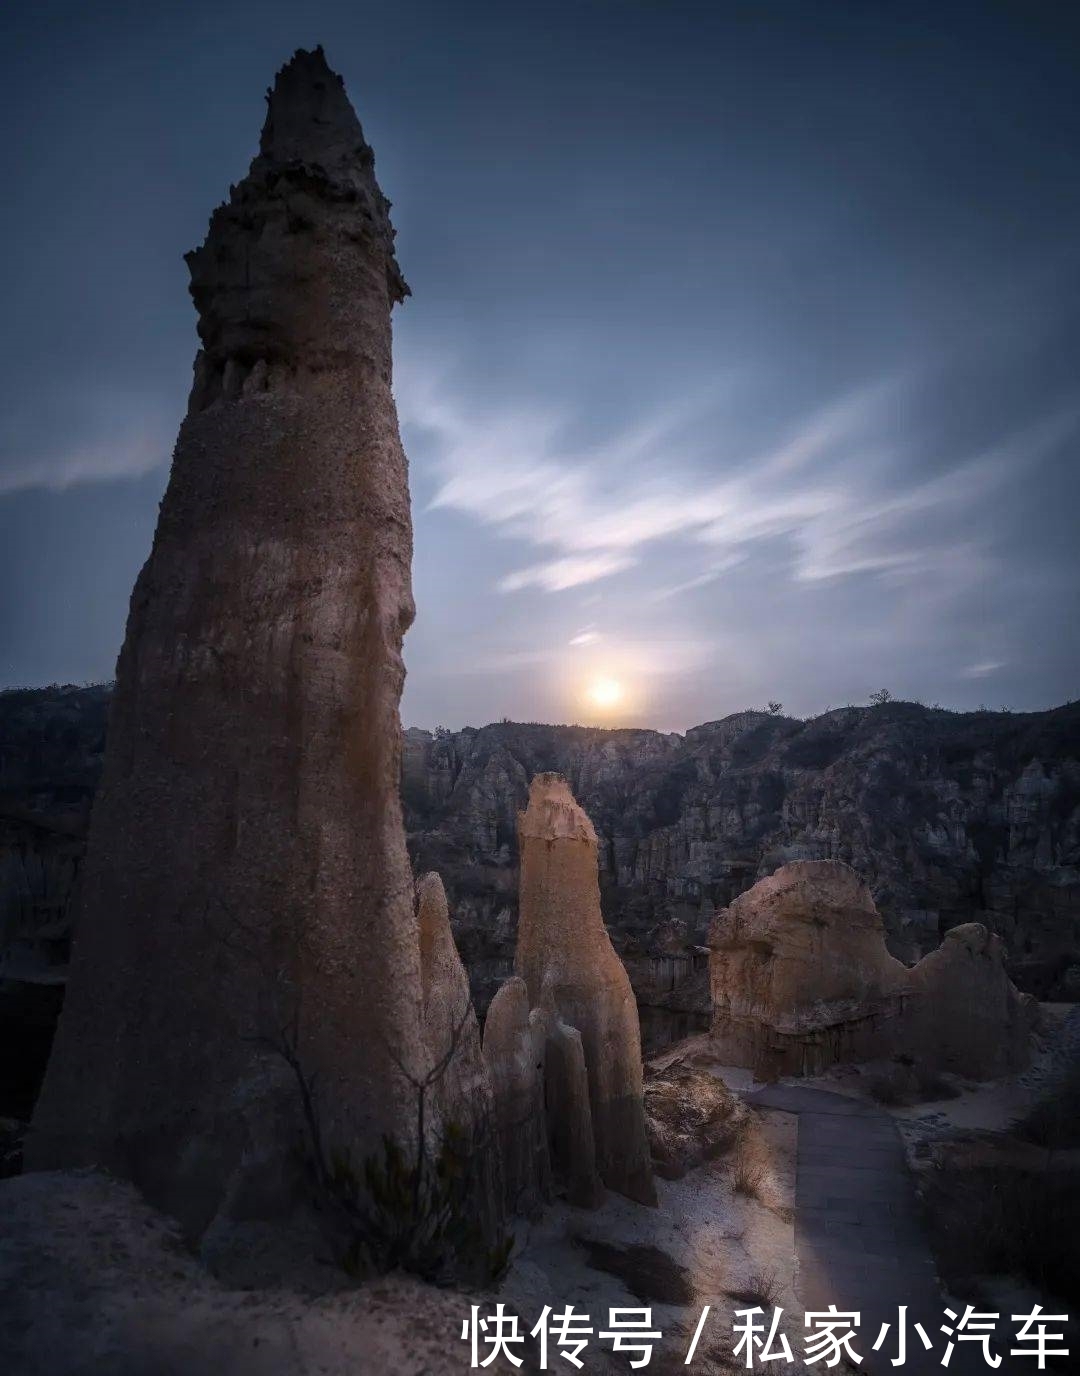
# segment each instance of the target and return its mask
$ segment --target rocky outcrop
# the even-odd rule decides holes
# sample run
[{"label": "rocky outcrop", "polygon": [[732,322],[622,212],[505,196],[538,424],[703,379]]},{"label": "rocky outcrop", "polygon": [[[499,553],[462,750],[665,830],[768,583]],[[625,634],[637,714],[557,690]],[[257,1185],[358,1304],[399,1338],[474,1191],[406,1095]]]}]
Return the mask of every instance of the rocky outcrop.
[{"label": "rocky outcrop", "polygon": [[749,1118],[749,1113],[738,1096],[729,1091],[723,1081],[708,1071],[677,1061],[660,1068],[646,1067],[644,1093],[647,1130],[654,1170],[665,1179],[679,1179],[692,1169],[730,1149],[738,1140]]},{"label": "rocky outcrop", "polygon": [[1030,1038],[1037,1012],[1030,997],[1020,996],[1006,973],[1001,940],[979,923],[961,924],[947,933],[940,947],[927,955],[910,971],[909,986],[913,993],[906,1044],[917,1065],[929,1065],[976,1079],[992,1079],[1021,1070],[1029,1063]]},{"label": "rocky outcrop", "polygon": [[0,692],[0,1042],[10,1053],[0,1056],[0,1113],[28,1119],[40,1085],[64,994],[70,951],[72,915],[85,848],[87,822],[103,759],[110,689],[104,685],[82,688],[71,686]]},{"label": "rocky outcrop", "polygon": [[609,931],[642,1003],[666,1003],[696,979],[704,996],[702,947],[712,913],[785,863],[802,859],[843,861],[866,879],[884,921],[890,951],[909,965],[937,946],[946,930],[976,920],[1001,937],[1013,981],[1040,997],[1080,997],[1080,703],[1041,713],[952,712],[895,701],[877,707],[836,709],[804,722],[758,711],[742,713],[674,735],[647,731],[505,723],[450,733],[407,732],[403,792],[411,850],[419,866],[439,868],[446,882],[458,939],[481,1006],[513,957],[515,934],[516,851],[513,820],[535,772],[562,773],[597,828],[602,901]]},{"label": "rocky outcrop", "polygon": [[25,1153],[33,1167],[98,1163],[131,1180],[199,1235],[220,1210],[258,1215],[283,1207],[296,1093],[273,1046],[283,1039],[317,1085],[326,1149],[375,1150],[383,1133],[408,1139],[415,1121],[412,1090],[398,1066],[416,1070],[425,1050],[412,880],[399,808],[401,639],[412,618],[410,502],[391,389],[390,309],[406,290],[395,260],[387,203],[374,179],[373,158],[340,81],[318,51],[296,53],[271,90],[258,156],[211,221],[205,245],[187,256],[202,345],[150,556],[135,586],[111,707],[107,754],[86,850],[70,991]]},{"label": "rocky outcrop", "polygon": [[[763,713],[743,713],[675,735],[647,731],[504,723],[452,732],[405,731],[401,786],[415,871],[439,870],[447,889],[455,935],[480,1011],[512,970],[517,926],[517,814],[525,805],[531,775],[551,770],[563,773],[597,828],[604,919],[641,1002],[693,1014],[708,1010],[705,939],[711,914],[781,865],[795,859],[836,859],[852,865],[870,884],[892,953],[910,964],[937,946],[946,930],[976,920],[1003,939],[1010,976],[1038,997],[1080,997],[1080,703],[1041,713],[956,713],[900,702],[869,708],[843,708],[806,721]],[[90,798],[100,765],[105,690],[66,689],[0,694],[0,796],[24,810],[55,809],[60,795]]]},{"label": "rocky outcrop", "polygon": [[[642,1006],[643,1035],[654,1049],[706,1026],[709,1006],[706,937],[711,914],[784,863],[798,859],[836,859],[850,864],[867,880],[883,921],[889,950],[909,965],[936,948],[950,927],[976,920],[1003,941],[1008,972],[1017,986],[1042,998],[1080,998],[1080,703],[1041,713],[956,713],[899,702],[868,708],[843,708],[804,722],[765,713],[742,713],[677,735],[643,731],[505,723],[454,732],[405,731],[401,789],[416,872],[437,868],[446,884],[454,933],[480,1014],[513,968],[518,910],[516,815],[525,805],[531,775],[555,769],[566,777],[597,830],[601,897],[606,923]],[[95,687],[0,694],[0,802],[36,817],[86,805],[100,770],[106,691]],[[60,944],[51,949],[63,962],[71,917],[70,884],[49,889]],[[20,843],[59,879],[38,831]]]},{"label": "rocky outcrop", "polygon": [[637,1008],[629,978],[609,939],[601,911],[597,872],[597,839],[593,826],[561,776],[546,772],[531,780],[528,807],[519,819],[521,865],[520,906],[515,971],[525,981],[532,1006],[549,1005],[560,1020],[580,1033],[588,1082],[597,1172],[605,1185],[640,1202],[655,1202],[642,1107],[642,1061]]},{"label": "rocky outcrop", "polygon": [[534,1217],[552,1197],[547,1117],[545,1107],[545,1064],[550,1018],[538,1009],[530,1009],[529,994],[523,979],[511,978],[500,987],[488,1008],[483,1037],[483,1053],[493,1097],[495,1127],[503,1175],[505,1212]]},{"label": "rocky outcrop", "polygon": [[468,978],[454,943],[445,892],[439,875],[429,872],[416,882],[417,918],[426,1056],[421,1072],[432,1079],[433,1100],[439,1119],[462,1126],[475,1141],[485,1136],[489,1129],[492,1113],[491,1094],[482,1054],[481,1036],[470,993]]},{"label": "rocky outcrop", "polygon": [[720,1062],[751,1066],[764,1074],[814,1074],[837,1062],[869,1060],[897,1038],[908,987],[908,969],[886,950],[881,921],[868,888],[851,868],[834,862],[794,862],[756,884],[715,917],[709,936],[713,1037]]},{"label": "rocky outcrop", "polygon": [[1032,1001],[1018,993],[1005,972],[1000,943],[976,923],[956,929],[940,948],[909,969],[886,950],[883,926],[868,887],[851,868],[836,862],[806,861],[786,865],[739,897],[716,916],[710,933],[713,1045],[718,1061],[751,1067],[762,1077],[815,1074],[834,1064],[909,1055],[920,1070],[948,1070],[973,1078],[985,1078],[1027,1065],[1033,1024]]}]

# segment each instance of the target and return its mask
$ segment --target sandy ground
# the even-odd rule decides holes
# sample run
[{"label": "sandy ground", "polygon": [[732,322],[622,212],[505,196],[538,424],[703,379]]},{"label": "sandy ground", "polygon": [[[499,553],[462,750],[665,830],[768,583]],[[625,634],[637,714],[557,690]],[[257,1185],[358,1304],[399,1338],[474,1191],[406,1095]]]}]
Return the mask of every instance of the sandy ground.
[{"label": "sandy ground", "polygon": [[[596,1212],[555,1204],[537,1223],[517,1225],[517,1249],[510,1273],[498,1294],[473,1295],[436,1290],[399,1275],[318,1298],[270,1287],[231,1289],[215,1279],[184,1247],[171,1223],[147,1207],[131,1187],[90,1172],[46,1173],[0,1181],[0,1370],[8,1376],[352,1376],[371,1371],[437,1376],[469,1370],[469,1345],[461,1340],[461,1325],[475,1302],[485,1316],[500,1299],[528,1331],[545,1305],[587,1313],[595,1333],[608,1328],[610,1307],[650,1308],[652,1327],[660,1332],[648,1370],[666,1375],[680,1369],[705,1305],[710,1306],[690,1370],[708,1375],[741,1369],[732,1358],[731,1315],[755,1302],[735,1297],[766,1285],[765,1308],[780,1304],[795,1353],[801,1349],[802,1314],[793,1293],[795,1269],[793,1215],[797,1122],[793,1115],[757,1109],[743,1145],[676,1181],[658,1180],[659,1205],[652,1210],[611,1195]],[[1000,1133],[1046,1094],[1063,1064],[1080,1050],[1080,1008],[1050,1006],[1034,1064],[1020,1076],[984,1085],[956,1083],[957,1098],[890,1108],[917,1166],[930,1140],[971,1132]],[[682,1056],[741,1092],[756,1088],[751,1072],[713,1063],[707,1038],[699,1036],[653,1059],[657,1066]],[[801,1083],[866,1099],[882,1066],[845,1067]],[[611,1343],[594,1335],[584,1356],[586,1371],[626,1371],[628,1358],[611,1356]],[[538,1347],[532,1340],[522,1349],[525,1371],[537,1369]],[[739,1176],[753,1181],[749,1194],[737,1188]],[[561,1371],[562,1361],[549,1354],[549,1368]],[[512,1370],[502,1359],[487,1370]]]},{"label": "sandy ground", "polygon": [[[704,1305],[710,1306],[691,1368],[697,1372],[722,1372],[730,1369],[732,1311],[756,1302],[732,1298],[765,1278],[775,1293],[765,1304],[783,1306],[795,1334],[803,1319],[793,1293],[794,1271],[793,1204],[795,1175],[796,1121],[793,1115],[763,1111],[754,1114],[746,1140],[734,1153],[700,1167],[678,1181],[657,1180],[659,1205],[651,1210],[610,1195],[601,1210],[585,1211],[559,1205],[549,1210],[540,1222],[522,1230],[522,1251],[500,1293],[525,1315],[538,1315],[546,1303],[558,1308],[568,1303],[606,1322],[608,1306],[651,1306],[653,1327],[664,1335],[655,1348],[651,1369],[682,1368]],[[621,1259],[630,1285],[590,1263],[589,1241],[598,1241],[624,1252],[634,1247],[658,1251],[681,1269],[677,1285],[687,1292],[677,1303],[661,1297],[666,1286],[650,1282],[647,1257]],[[735,1187],[737,1174],[755,1180],[755,1197],[740,1193]]]},{"label": "sandy ground", "polygon": [[[399,1275],[316,1300],[282,1290],[236,1291],[220,1286],[185,1248],[173,1224],[145,1204],[133,1188],[93,1172],[47,1172],[0,1181],[0,1370],[7,1376],[325,1376],[361,1376],[366,1372],[393,1372],[408,1376],[467,1371],[469,1354],[459,1335],[470,1297],[427,1287]],[[495,1363],[488,1371],[511,1372],[507,1363]]]},{"label": "sandy ground", "polygon": [[[765,1308],[780,1304],[787,1312],[785,1327],[795,1340],[802,1321],[794,1296],[793,1202],[797,1120],[790,1114],[756,1110],[737,1151],[694,1170],[679,1181],[658,1180],[659,1205],[650,1209],[610,1194],[602,1208],[591,1212],[556,1203],[538,1222],[517,1224],[517,1249],[510,1272],[497,1295],[438,1291],[400,1275],[318,1297],[270,1287],[232,1289],[219,1281],[186,1249],[172,1223],[148,1207],[132,1187],[91,1171],[40,1173],[0,1181],[0,1368],[5,1376],[181,1376],[355,1376],[368,1371],[435,1376],[468,1370],[470,1353],[460,1329],[474,1302],[484,1317],[501,1299],[529,1331],[545,1305],[588,1313],[596,1334],[609,1328],[610,1307],[650,1308],[652,1328],[660,1332],[649,1370],[680,1371],[704,1306],[709,1306],[691,1369],[707,1375],[732,1371],[732,1311],[758,1302],[732,1296],[766,1285]],[[626,1371],[628,1358],[594,1335],[584,1356],[586,1371]],[[537,1370],[538,1344],[531,1340],[521,1349],[527,1370]],[[548,1368],[563,1369],[553,1350]],[[513,1369],[502,1359],[488,1371]]]}]

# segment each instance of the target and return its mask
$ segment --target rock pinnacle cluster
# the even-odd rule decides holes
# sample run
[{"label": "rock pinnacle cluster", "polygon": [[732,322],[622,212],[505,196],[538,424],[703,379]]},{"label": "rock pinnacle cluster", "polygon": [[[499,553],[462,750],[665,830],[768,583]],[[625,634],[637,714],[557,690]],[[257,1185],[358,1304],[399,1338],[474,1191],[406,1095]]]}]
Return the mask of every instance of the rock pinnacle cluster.
[{"label": "rock pinnacle cluster", "polygon": [[[530,1003],[546,1011],[560,1033],[553,1048],[552,1068],[563,1067],[557,1099],[564,1106],[582,1099],[572,1091],[575,1079],[587,1084],[588,1127],[577,1128],[577,1135],[592,1144],[568,1149],[564,1169],[579,1175],[584,1154],[594,1155],[596,1175],[607,1187],[645,1204],[656,1200],[645,1130],[639,1020],[636,1002],[626,970],[612,946],[601,912],[596,834],[590,819],[577,802],[564,777],[543,772],[532,779],[527,810],[518,817],[521,867],[519,928],[514,972],[526,982]],[[565,1109],[553,1115],[553,1125],[566,1117]],[[582,1182],[579,1194],[592,1193]]]},{"label": "rock pinnacle cluster", "polygon": [[296,1068],[315,1086],[325,1144],[361,1153],[387,1133],[407,1140],[414,1116],[408,1075],[420,1074],[426,1057],[417,919],[398,796],[403,633],[412,621],[410,493],[391,389],[391,308],[408,292],[395,258],[388,203],[375,180],[373,156],[341,82],[319,50],[296,53],[270,90],[260,147],[247,175],[213,214],[205,243],[187,257],[201,344],[151,554],[134,588],[109,725],[107,758],[86,854],[70,990],[26,1153],[31,1166],[98,1164],[129,1178],[198,1236],[217,1216],[270,1214],[288,1199],[289,1144],[297,1113]]}]

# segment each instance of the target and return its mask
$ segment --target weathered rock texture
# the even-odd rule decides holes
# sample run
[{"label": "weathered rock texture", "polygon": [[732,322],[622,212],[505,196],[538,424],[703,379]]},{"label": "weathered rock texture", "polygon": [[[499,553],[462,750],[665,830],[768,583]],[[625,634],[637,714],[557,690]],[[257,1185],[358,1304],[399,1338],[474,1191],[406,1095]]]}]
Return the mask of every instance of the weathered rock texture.
[{"label": "weathered rock texture", "polygon": [[552,1162],[562,1178],[568,1202],[580,1207],[595,1208],[603,1201],[603,1189],[596,1167],[596,1152],[586,1060],[580,1032],[555,1018],[546,1041],[545,1079],[545,1105]]},{"label": "weathered rock texture", "polygon": [[1018,993],[1005,972],[1000,943],[975,923],[950,932],[943,946],[910,969],[887,952],[882,923],[867,886],[851,868],[837,862],[811,861],[788,864],[741,895],[716,916],[710,933],[714,1044],[719,1060],[750,1067],[763,1076],[814,1074],[834,1064],[899,1055],[912,1055],[920,1069],[946,1070],[977,1078],[1020,1068],[1029,1060],[1033,1000]]},{"label": "weathered rock texture", "polygon": [[642,1202],[656,1201],[644,1128],[640,1034],[636,1004],[629,978],[611,943],[601,913],[597,865],[597,838],[592,825],[561,776],[544,772],[531,781],[528,809],[519,818],[521,865],[520,911],[515,971],[526,983],[532,1005],[550,1004],[559,1018],[580,1033],[588,1077],[597,1173],[607,1186]]},{"label": "weathered rock texture", "polygon": [[653,1164],[656,1173],[667,1179],[678,1179],[695,1167],[732,1148],[738,1140],[749,1118],[749,1111],[715,1074],[682,1062],[675,1062],[660,1069],[646,1068],[644,1094],[647,1128]]},{"label": "weathered rock texture", "polygon": [[991,1079],[1023,1069],[1029,1060],[1029,1041],[1036,1011],[1029,997],[1019,996],[1005,969],[1001,939],[976,922],[949,930],[939,948],[923,957],[910,972],[913,1017],[908,1033],[907,1048],[918,1064],[935,1066],[977,1079]]},{"label": "weathered rock texture", "polygon": [[412,1093],[394,1062],[417,1066],[424,1056],[419,947],[399,800],[401,639],[413,615],[409,494],[391,390],[390,310],[406,290],[395,260],[387,203],[374,179],[373,158],[341,84],[319,51],[296,53],[270,92],[258,157],[213,217],[205,244],[187,257],[202,346],[151,553],[135,587],[111,710],[105,767],[90,829],[70,990],[26,1153],[34,1167],[96,1162],[130,1178],[198,1234],[219,1209],[267,1211],[282,1205],[281,1151],[293,1095],[276,1056],[253,1039],[287,1039],[317,1085],[326,1146],[362,1151],[385,1131],[405,1138],[413,1125]]},{"label": "weathered rock texture", "polygon": [[[711,914],[784,863],[798,859],[836,859],[851,864],[869,883],[893,954],[910,964],[935,948],[950,927],[977,920],[1003,940],[1009,974],[1019,987],[1042,998],[1080,998],[1080,703],[1041,713],[954,713],[905,703],[838,709],[804,722],[763,713],[743,713],[674,736],[645,731],[503,723],[451,733],[406,730],[401,783],[415,871],[438,869],[447,888],[454,931],[480,1014],[514,966],[518,879],[516,820],[534,773],[555,769],[565,776],[598,830],[601,895],[606,923],[642,1006],[642,1036],[654,1049],[707,1026],[709,999],[705,939]],[[24,691],[0,695],[0,804],[47,819],[85,806],[98,779],[104,731],[105,689]],[[49,954],[62,967],[72,911],[69,869],[55,864],[45,832],[23,828],[19,864],[40,862],[49,879],[50,922],[61,935]]]},{"label": "weathered rock texture", "polygon": [[531,1010],[528,990],[523,979],[510,978],[500,987],[489,1007],[484,1027],[483,1053],[493,1096],[496,1131],[503,1174],[505,1208],[508,1213],[535,1215],[552,1196],[545,1094],[545,1060],[550,1018],[539,1009]]},{"label": "weathered rock texture", "polygon": [[453,1121],[475,1135],[485,1135],[490,1125],[492,1105],[490,1088],[483,1059],[480,1031],[471,999],[468,978],[453,940],[445,891],[439,876],[429,872],[417,881],[416,890],[426,1057],[421,1073],[436,1076],[432,1083],[432,1104],[442,1121]]},{"label": "weathered rock texture", "polygon": [[[851,864],[871,886],[892,953],[910,963],[937,946],[946,929],[977,920],[1004,940],[1009,970],[1018,986],[1041,997],[1080,997],[1080,703],[1042,713],[953,713],[904,702],[881,706],[839,709],[805,722],[758,712],[743,713],[675,735],[646,731],[504,723],[452,732],[405,731],[402,788],[415,872],[438,869],[447,888],[455,934],[481,1012],[514,965],[518,889],[516,822],[533,774],[554,769],[565,776],[598,830],[602,903],[608,928],[642,1003],[688,1014],[708,1008],[707,957],[702,951],[711,913],[781,865],[795,859],[836,859]],[[66,809],[91,796],[100,769],[104,689],[0,692],[0,801],[37,815]],[[58,885],[66,928],[70,922],[69,889]]]},{"label": "weathered rock texture", "polygon": [[875,707],[836,709],[806,721],[748,711],[674,735],[647,731],[506,723],[436,735],[411,729],[405,738],[403,788],[411,852],[418,867],[439,869],[447,886],[458,940],[480,1006],[513,959],[517,914],[515,821],[534,773],[553,770],[563,774],[597,829],[604,918],[643,1004],[707,1009],[703,946],[712,913],[785,863],[800,860],[842,860],[866,878],[884,922],[889,950],[909,964],[936,947],[947,929],[977,920],[1004,940],[1010,974],[1018,986],[1043,998],[1080,997],[1080,702],[1043,713],[956,713],[897,702]]}]

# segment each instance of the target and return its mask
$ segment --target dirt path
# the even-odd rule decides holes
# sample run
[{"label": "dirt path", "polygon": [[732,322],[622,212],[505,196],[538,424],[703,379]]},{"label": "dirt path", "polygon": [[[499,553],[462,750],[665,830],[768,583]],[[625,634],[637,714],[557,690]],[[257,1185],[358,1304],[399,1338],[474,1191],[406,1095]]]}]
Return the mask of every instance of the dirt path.
[{"label": "dirt path", "polygon": [[[795,1239],[798,1262],[796,1293],[805,1310],[859,1310],[862,1320],[851,1347],[863,1357],[859,1371],[940,1372],[947,1339],[941,1331],[945,1306],[928,1243],[921,1228],[913,1182],[907,1169],[900,1138],[892,1119],[878,1108],[851,1098],[810,1087],[768,1086],[746,1096],[747,1103],[798,1114]],[[987,1372],[980,1343],[957,1344],[947,1368],[950,1373]],[[906,1304],[910,1323],[905,1367],[893,1368],[890,1360],[897,1357],[898,1307]],[[921,1322],[934,1347],[927,1353],[912,1325]],[[891,1324],[882,1346],[874,1353],[873,1344],[884,1322]]]}]

